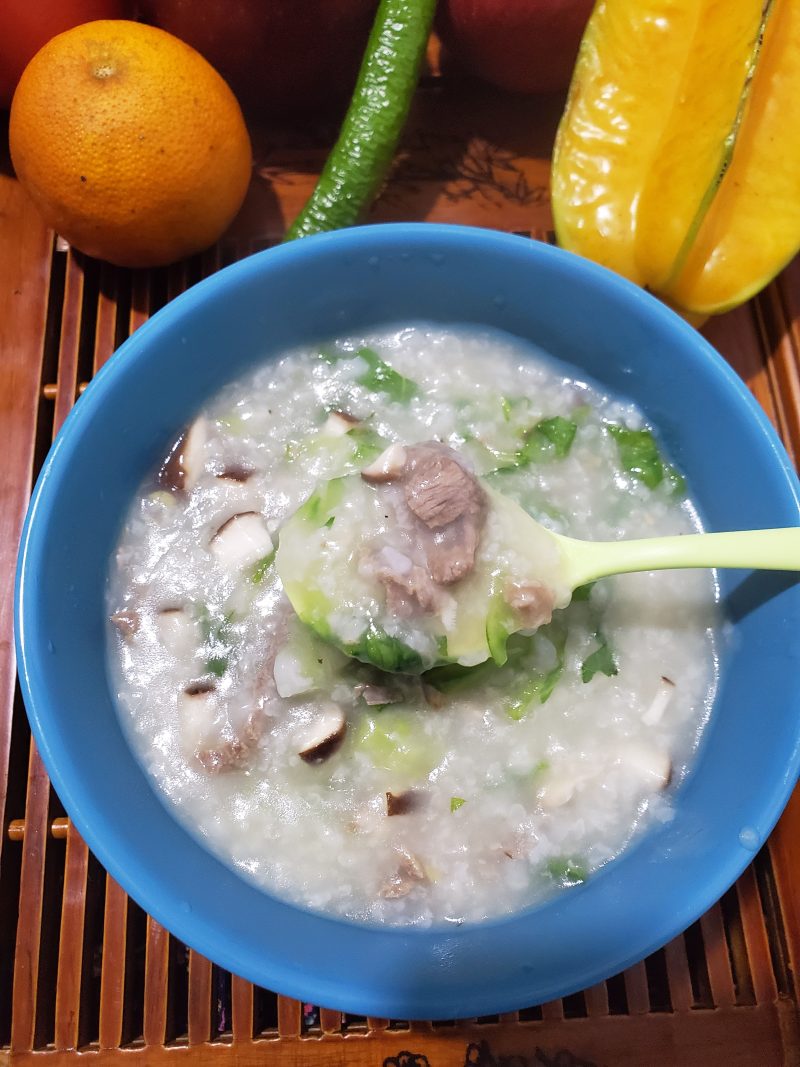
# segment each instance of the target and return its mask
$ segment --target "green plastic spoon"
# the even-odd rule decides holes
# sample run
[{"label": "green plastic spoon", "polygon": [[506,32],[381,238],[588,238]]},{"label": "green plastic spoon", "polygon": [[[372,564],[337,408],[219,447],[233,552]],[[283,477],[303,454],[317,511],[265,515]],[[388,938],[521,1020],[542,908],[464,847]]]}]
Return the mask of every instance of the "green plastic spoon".
[{"label": "green plastic spoon", "polygon": [[575,589],[600,578],[621,573],[678,568],[709,568],[722,567],[800,571],[800,528],[685,535],[612,542],[588,542],[553,533],[528,515],[518,504],[484,483],[489,508],[473,571],[462,580],[443,589],[439,609],[400,617],[387,609],[385,590],[363,561],[392,535],[392,521],[381,493],[357,474],[322,483],[282,528],[275,564],[286,592],[300,619],[349,655],[388,671],[419,673],[435,666],[456,662],[470,667],[490,658],[504,664],[508,637],[519,630],[531,628],[529,619],[509,605],[508,582],[537,583],[551,591],[554,609],[566,608]]}]

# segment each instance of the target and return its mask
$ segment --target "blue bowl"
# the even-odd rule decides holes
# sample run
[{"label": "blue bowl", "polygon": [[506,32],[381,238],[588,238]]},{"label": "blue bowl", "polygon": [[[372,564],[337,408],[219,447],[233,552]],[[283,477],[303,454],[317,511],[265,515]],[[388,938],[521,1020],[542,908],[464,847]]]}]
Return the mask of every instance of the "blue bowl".
[{"label": "blue bowl", "polygon": [[798,525],[798,483],[773,430],[743,384],[696,332],[646,293],[585,260],[535,242],[479,229],[405,224],[355,229],[298,241],[248,258],[192,288],[143,325],[98,375],[71,413],[39,477],[24,530],[17,582],[17,644],[23,691],[37,745],[67,811],[97,857],[137,902],[182,940],[233,972],[285,994],[354,1013],[399,1018],[480,1016],[559,997],[615,973],[669,940],[704,912],[732,883],[767,837],[797,780],[800,744],[800,591],[787,576],[722,573],[720,582],[732,624],[718,697],[694,770],[677,792],[674,821],[649,831],[615,863],[547,904],[485,924],[424,930],[379,928],[321,916],[275,899],[235,875],[177,822],[137,763],[120,728],[105,664],[104,597],[107,564],[132,495],[181,428],[214,391],[253,364],[290,347],[394,322],[426,320],[496,327],[533,342],[641,406],[683,470],[710,530]]}]

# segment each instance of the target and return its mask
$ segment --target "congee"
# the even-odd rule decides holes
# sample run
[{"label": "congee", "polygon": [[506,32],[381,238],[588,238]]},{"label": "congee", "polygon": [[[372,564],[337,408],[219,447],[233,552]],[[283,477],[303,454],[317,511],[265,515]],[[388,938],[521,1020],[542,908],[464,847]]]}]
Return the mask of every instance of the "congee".
[{"label": "congee", "polygon": [[[683,480],[635,405],[604,392],[540,351],[499,333],[419,325],[290,351],[225,388],[183,430],[130,507],[111,566],[108,585],[109,657],[121,718],[138,757],[179,818],[242,875],[287,901],[354,919],[405,925],[474,921],[519,910],[589,879],[650,823],[671,819],[671,799],[691,762],[715,693],[719,631],[716,585],[711,571],[654,572],[615,577],[569,592],[529,578],[510,560],[496,567],[495,501],[508,498],[554,532],[601,540],[696,532],[701,525]],[[466,612],[458,590],[488,574],[493,610],[484,619],[485,605]],[[365,625],[353,606],[357,595],[372,597],[377,624]],[[303,619],[294,612],[281,581],[282,574]]]}]

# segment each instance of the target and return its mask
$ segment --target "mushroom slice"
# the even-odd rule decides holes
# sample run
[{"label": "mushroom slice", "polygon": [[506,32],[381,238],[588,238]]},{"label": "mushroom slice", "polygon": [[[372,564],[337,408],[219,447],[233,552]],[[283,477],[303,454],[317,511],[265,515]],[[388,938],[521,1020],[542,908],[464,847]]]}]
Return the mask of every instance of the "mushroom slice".
[{"label": "mushroom slice", "polygon": [[188,684],[178,697],[178,709],[180,721],[180,735],[188,753],[194,754],[207,738],[216,717],[217,705],[216,686],[211,682],[201,680]]},{"label": "mushroom slice", "polygon": [[202,680],[188,684],[178,698],[178,707],[181,718],[181,737],[186,755],[199,763],[207,773],[215,773],[243,768],[249,760],[252,745],[258,737],[252,718],[245,727],[246,742],[242,740],[220,716],[216,688],[213,682]]},{"label": "mushroom slice", "polygon": [[662,749],[641,742],[628,742],[620,752],[619,761],[621,766],[625,771],[637,776],[650,790],[658,790],[665,789],[670,783],[672,776],[672,764],[668,753]]},{"label": "mushroom slice", "polygon": [[347,725],[345,716],[341,708],[333,703],[328,703],[323,706],[319,715],[306,729],[301,737],[298,753],[301,759],[310,764],[317,764],[327,759],[338,749],[345,737]]},{"label": "mushroom slice", "polygon": [[295,649],[288,642],[275,655],[273,667],[273,677],[277,691],[280,697],[288,699],[315,689],[316,685],[313,679],[309,678],[304,671]]},{"label": "mushroom slice", "polygon": [[366,482],[375,483],[388,482],[402,474],[405,468],[407,456],[406,450],[402,445],[395,443],[386,448],[374,461],[361,470],[361,476]]},{"label": "mushroom slice", "polygon": [[258,512],[249,511],[235,514],[219,527],[211,542],[211,550],[218,562],[231,572],[235,572],[264,558],[273,550],[273,542],[262,517]]},{"label": "mushroom slice", "polygon": [[420,808],[424,796],[418,790],[408,789],[400,793],[396,794],[389,791],[386,792],[387,814],[389,816],[404,815]]},{"label": "mushroom slice", "polygon": [[642,715],[642,722],[648,726],[654,726],[659,722],[673,697],[675,689],[675,683],[665,676],[661,676],[657,692],[651,703]]},{"label": "mushroom slice", "polygon": [[179,659],[191,655],[197,648],[197,626],[195,621],[182,607],[171,607],[160,610],[156,617],[156,624],[161,642],[168,652]]},{"label": "mushroom slice", "polygon": [[404,848],[398,848],[396,851],[399,858],[399,862],[395,873],[383,883],[378,894],[385,899],[397,899],[408,895],[416,885],[426,880],[425,870],[418,858]]},{"label": "mushroom slice", "polygon": [[110,616],[110,620],[124,639],[134,635],[139,630],[140,618],[138,612],[130,608],[125,608],[116,612]]},{"label": "mushroom slice", "polygon": [[197,482],[204,469],[204,455],[206,442],[208,435],[207,421],[202,416],[195,420],[182,436],[177,441],[159,472],[158,481],[163,488],[189,492]]},{"label": "mushroom slice", "polygon": [[368,684],[359,684],[354,687],[354,692],[357,697],[361,697],[368,706],[379,707],[400,702],[404,699],[402,693],[395,689],[392,689],[387,686]]},{"label": "mushroom slice", "polygon": [[354,416],[344,411],[333,411],[329,415],[322,427],[322,433],[329,436],[344,436],[360,423],[360,420]]},{"label": "mushroom slice", "polygon": [[539,801],[543,809],[548,810],[564,806],[574,797],[576,782],[561,769],[558,774],[553,774],[551,770],[547,772],[547,776],[540,786],[538,793]]},{"label": "mushroom slice", "polygon": [[242,484],[248,481],[255,472],[254,468],[239,464],[229,464],[220,472],[215,476],[219,479]]}]

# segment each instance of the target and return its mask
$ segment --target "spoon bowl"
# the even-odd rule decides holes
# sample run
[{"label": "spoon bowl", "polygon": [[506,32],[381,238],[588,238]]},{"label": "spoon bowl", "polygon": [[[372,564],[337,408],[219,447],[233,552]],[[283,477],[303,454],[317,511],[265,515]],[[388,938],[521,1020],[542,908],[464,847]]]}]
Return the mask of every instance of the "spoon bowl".
[{"label": "spoon bowl", "polygon": [[[407,545],[394,545],[393,514],[377,487],[356,474],[322,483],[284,526],[275,562],[283,585],[298,616],[320,636],[351,656],[385,671],[412,674],[451,664],[472,668],[490,659],[500,665],[506,663],[508,637],[520,631],[530,634],[551,620],[552,611],[567,607],[576,589],[608,576],[630,572],[685,568],[736,568],[800,571],[800,528],[693,534],[619,541],[591,542],[555,533],[529,515],[519,504],[479,479],[488,506],[484,539],[497,546],[494,558],[478,553],[473,571],[460,580],[437,588],[437,596],[417,596],[411,611],[403,600],[394,614],[391,598],[378,578],[382,571],[367,562],[381,553],[393,553],[397,561],[409,560]],[[509,599],[509,583],[542,601],[540,614],[518,609]]]}]

